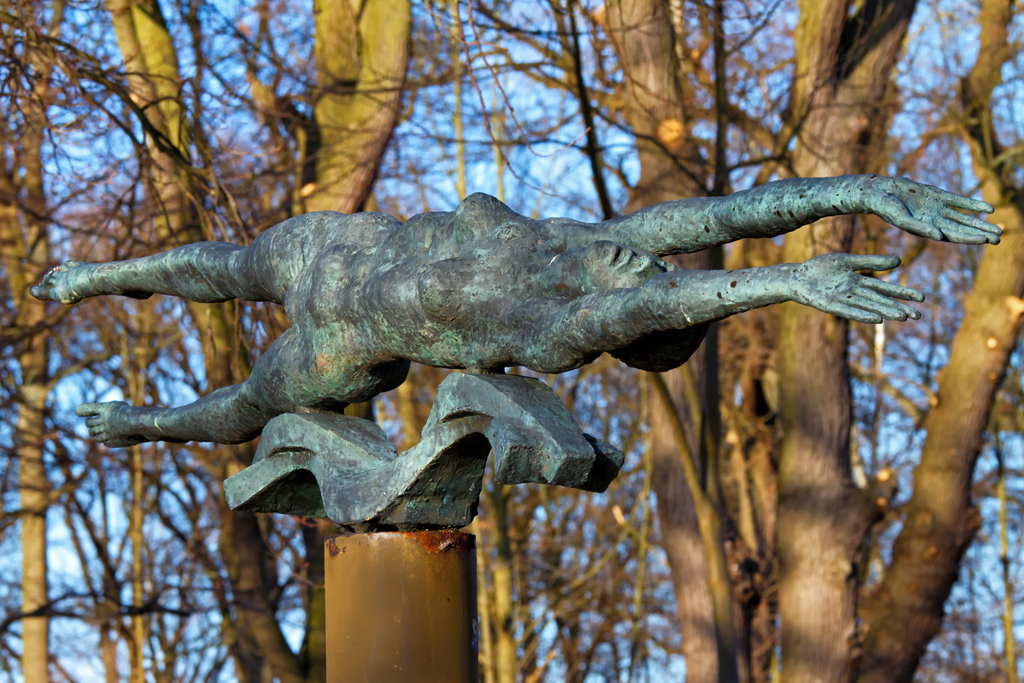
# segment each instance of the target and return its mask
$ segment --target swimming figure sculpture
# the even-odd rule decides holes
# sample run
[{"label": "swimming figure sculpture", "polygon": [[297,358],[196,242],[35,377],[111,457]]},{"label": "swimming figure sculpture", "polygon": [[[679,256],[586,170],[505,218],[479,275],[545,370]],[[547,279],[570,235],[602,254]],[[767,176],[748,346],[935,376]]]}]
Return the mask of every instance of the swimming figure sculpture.
[{"label": "swimming figure sculpture", "polygon": [[844,318],[870,323],[920,317],[905,301],[923,301],[921,292],[856,273],[896,268],[899,257],[828,254],[805,262],[731,271],[688,271],[674,267],[659,257],[703,250],[743,238],[779,236],[824,217],[857,213],[874,214],[911,234],[967,244],[998,243],[999,228],[958,210],[992,212],[991,205],[902,178],[863,175],[832,178],[783,180],[725,197],[684,199],[656,205],[628,216],[592,225],[562,218],[532,221],[487,195],[471,194],[452,212],[424,213],[403,223],[385,214],[319,212],[293,218],[261,233],[248,248],[217,242],[192,244],[147,257],[100,265],[70,261],[50,271],[31,292],[36,298],[70,304],[91,296],[116,294],[142,298],[157,292],[206,303],[242,299],[282,303],[293,325],[259,358],[245,383],[217,390],[188,405],[174,408],[139,407],[120,403],[85,404],[79,408],[94,439],[115,447],[156,440],[236,443],[254,439],[275,416],[302,411],[336,415],[349,403],[365,401],[404,382],[410,361],[490,375],[518,365],[542,373],[560,373],[580,367],[607,352],[636,368],[661,371],[681,365],[699,345],[709,323],[739,312],[792,300]]}]

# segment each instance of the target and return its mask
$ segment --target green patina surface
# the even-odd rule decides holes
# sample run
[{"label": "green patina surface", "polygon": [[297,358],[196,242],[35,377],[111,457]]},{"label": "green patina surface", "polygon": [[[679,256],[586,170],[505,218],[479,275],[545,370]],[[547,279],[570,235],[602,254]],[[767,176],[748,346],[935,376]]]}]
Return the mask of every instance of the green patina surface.
[{"label": "green patina surface", "polygon": [[[272,482],[289,476],[287,489],[266,485],[277,502],[258,505],[315,512],[315,490],[339,473],[316,475],[319,460],[356,458],[345,471],[367,473],[360,499],[382,519],[381,527],[445,526],[442,514],[420,508],[415,496],[403,498],[407,524],[390,507],[397,490],[372,486],[372,476],[401,461],[372,445],[378,435],[336,420],[346,404],[367,400],[404,382],[410,361],[495,375],[515,365],[553,374],[579,367],[608,352],[634,367],[661,372],[684,363],[700,343],[709,323],[754,308],[792,300],[838,316],[870,323],[920,317],[906,301],[923,301],[921,293],[857,273],[888,270],[899,265],[899,257],[830,254],[799,263],[731,271],[688,271],[675,268],[659,257],[698,251],[748,237],[775,237],[827,216],[869,212],[917,236],[969,244],[998,243],[1000,229],[964,212],[992,212],[992,206],[905,179],[870,176],[783,180],[725,197],[685,199],[659,204],[632,215],[593,225],[565,219],[531,220],[484,194],[471,195],[453,212],[421,214],[404,223],[384,214],[319,212],[296,217],[264,232],[248,247],[213,242],[193,244],[144,258],[105,264],[66,263],[50,272],[32,292],[37,298],[70,304],[89,296],[118,294],[141,298],[157,292],[208,303],[239,298],[282,303],[294,324],[260,358],[246,383],[212,392],[192,404],[175,408],[134,407],[119,402],[80,406],[93,437],[114,447],[155,440],[237,443],[254,438],[275,418],[300,410],[330,418],[281,417],[277,454],[257,464]],[[564,443],[555,448],[510,447],[505,466],[509,480],[542,481],[547,476],[522,474],[553,466],[540,452],[571,453]],[[472,474],[446,478],[450,501],[479,492]],[[486,383],[460,389],[482,406],[497,389]],[[551,401],[537,394],[525,404],[555,420]],[[489,441],[513,438],[481,424],[475,434]],[[503,419],[503,429],[533,434],[523,421]],[[326,514],[340,521],[336,498],[323,498]],[[450,520],[463,519],[466,506],[452,503]],[[589,475],[580,470],[568,485],[585,487]],[[438,467],[431,452],[422,467]],[[465,436],[456,450],[480,438]],[[289,438],[307,444],[288,450]],[[484,412],[459,424],[477,424]]]},{"label": "green patina surface", "polygon": [[496,480],[504,484],[535,483],[554,484],[598,492],[606,490],[624,462],[624,454],[608,444],[583,433],[549,386],[529,377],[456,373],[441,382],[420,442],[399,456],[378,426],[368,421],[335,414],[285,414],[272,419],[264,430],[253,465],[225,481],[226,497],[231,508],[330,518],[342,528],[355,532],[392,529],[455,528],[469,524],[475,514],[487,455],[493,448]]}]

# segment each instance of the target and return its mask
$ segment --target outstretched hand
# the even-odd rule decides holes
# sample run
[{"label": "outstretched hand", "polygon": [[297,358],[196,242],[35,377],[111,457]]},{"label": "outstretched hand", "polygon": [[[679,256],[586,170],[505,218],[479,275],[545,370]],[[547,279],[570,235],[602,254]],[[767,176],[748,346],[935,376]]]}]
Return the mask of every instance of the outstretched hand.
[{"label": "outstretched hand", "polygon": [[879,279],[858,274],[858,270],[884,271],[893,269],[901,263],[898,256],[860,256],[848,254],[826,254],[812,259],[795,267],[793,274],[795,285],[794,300],[798,302],[841,317],[866,323],[880,323],[885,319],[904,321],[908,318],[919,319],[922,314],[902,301],[922,302],[925,296],[917,290],[889,283]]},{"label": "outstretched hand", "polygon": [[974,212],[992,213],[993,209],[991,205],[983,201],[967,198],[938,188],[898,177],[889,178],[877,176],[878,183],[867,198],[873,213],[895,226],[915,235],[935,240],[966,244],[998,244],[1001,228],[978,218],[961,213],[958,209]]}]

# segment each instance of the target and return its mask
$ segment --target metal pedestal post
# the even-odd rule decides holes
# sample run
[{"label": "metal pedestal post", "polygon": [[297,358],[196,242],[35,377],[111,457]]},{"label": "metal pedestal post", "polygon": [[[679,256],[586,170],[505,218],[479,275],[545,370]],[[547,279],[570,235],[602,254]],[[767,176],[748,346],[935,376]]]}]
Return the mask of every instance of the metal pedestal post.
[{"label": "metal pedestal post", "polygon": [[475,536],[453,531],[423,531],[419,532],[387,532],[331,536],[325,540],[327,683],[478,683],[477,613]]}]

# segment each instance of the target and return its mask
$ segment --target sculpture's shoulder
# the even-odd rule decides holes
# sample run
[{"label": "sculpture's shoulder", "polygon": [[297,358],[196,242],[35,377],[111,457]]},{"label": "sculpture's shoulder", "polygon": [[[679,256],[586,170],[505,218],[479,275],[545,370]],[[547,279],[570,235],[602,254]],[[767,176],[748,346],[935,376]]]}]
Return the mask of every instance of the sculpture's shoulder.
[{"label": "sculpture's shoulder", "polygon": [[[423,257],[432,262],[454,257],[468,245],[473,244],[472,250],[498,248],[500,242],[514,241],[519,238],[535,239],[539,236],[542,240],[547,235],[540,222],[520,215],[492,196],[481,193],[474,193],[465,198],[452,212],[427,212],[411,217],[400,229],[396,230],[380,251],[378,258],[382,265],[387,262],[406,261]],[[538,235],[538,230],[544,234]]]},{"label": "sculpture's shoulder", "polygon": [[569,249],[583,247],[603,237],[595,231],[595,225],[563,217],[554,217],[538,221],[553,238],[558,240],[563,249]]}]

